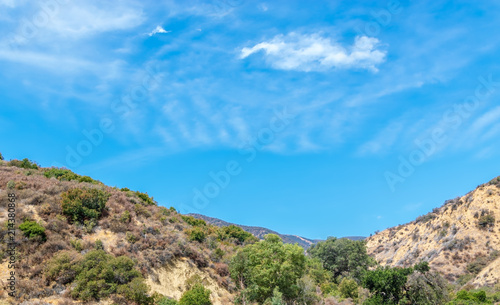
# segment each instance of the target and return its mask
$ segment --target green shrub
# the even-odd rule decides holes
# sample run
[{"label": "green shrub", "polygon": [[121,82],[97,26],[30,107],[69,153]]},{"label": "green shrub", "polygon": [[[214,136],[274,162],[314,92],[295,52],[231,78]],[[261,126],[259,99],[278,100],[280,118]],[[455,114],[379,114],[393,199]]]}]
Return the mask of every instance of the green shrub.
[{"label": "green shrub", "polygon": [[355,280],[347,278],[343,278],[339,285],[339,291],[342,297],[345,298],[350,298],[354,300],[358,298],[358,286]]},{"label": "green shrub", "polygon": [[480,229],[486,229],[490,227],[493,227],[495,223],[495,219],[494,215],[490,214],[486,214],[486,215],[480,217],[478,221],[478,225]]},{"label": "green shrub", "polygon": [[9,189],[14,189],[16,185],[15,181],[11,180],[9,182],[8,180],[7,187]]},{"label": "green shrub", "polygon": [[157,205],[157,202],[151,197],[146,193],[141,193],[143,192],[136,191],[135,194],[147,205]]},{"label": "green shrub", "polygon": [[0,160],[2,160],[3,162],[4,159],[3,155],[0,153]]},{"label": "green shrub", "polygon": [[131,215],[129,211],[128,210],[124,211],[121,215],[119,220],[121,221],[119,222],[125,223],[129,223],[131,220]]},{"label": "green shrub", "polygon": [[50,178],[54,177],[59,180],[63,181],[67,181],[76,180],[78,177],[78,175],[67,169],[61,168],[51,167],[53,168],[47,169],[44,171],[44,175],[46,178]]},{"label": "green shrub", "polygon": [[80,252],[84,249],[83,248],[82,240],[76,239],[74,239],[70,241],[70,245],[77,251]]},{"label": "green shrub", "polygon": [[151,217],[151,214],[149,210],[144,206],[140,204],[135,204],[134,208],[136,215],[140,216],[141,215],[147,218]]},{"label": "green shrub", "polygon": [[480,256],[475,259],[475,260],[468,264],[466,268],[469,273],[476,275],[489,264],[489,260],[488,257],[484,256]]},{"label": "green shrub", "polygon": [[95,242],[95,249],[98,250],[104,250],[104,246],[103,242],[99,239],[98,238]]},{"label": "green shrub", "polygon": [[67,181],[76,180],[80,182],[85,182],[97,184],[99,182],[95,180],[88,176],[81,176],[75,173],[70,170],[63,168],[59,168],[53,167],[44,171],[44,175],[46,178],[50,178],[54,177],[59,180],[62,181]]},{"label": "green shrub", "polygon": [[46,240],[45,228],[41,225],[34,221],[24,221],[19,227],[19,229],[23,232],[24,236],[29,238],[31,239],[35,238],[39,238],[44,241]]},{"label": "green shrub", "polygon": [[80,299],[84,301],[97,300],[108,297],[112,294],[117,293],[121,294],[130,300],[137,301],[146,299],[147,286],[143,284],[141,273],[134,268],[134,263],[129,257],[121,256],[116,258],[102,250],[94,250],[87,253],[82,260],[77,266],[76,286],[72,292],[73,297]]},{"label": "green shrub", "polygon": [[84,223],[85,220],[93,220],[97,221],[106,207],[106,203],[110,196],[110,194],[104,191],[96,189],[90,189],[74,188],[62,194],[62,211],[71,221],[75,222]]},{"label": "green shrub", "polygon": [[210,296],[211,292],[200,284],[196,284],[193,288],[184,292],[179,302],[179,305],[212,305],[212,303],[210,299]]},{"label": "green shrub", "polygon": [[206,222],[204,220],[200,219],[198,219],[192,216],[182,215],[181,218],[190,225],[192,226],[196,226],[200,227],[202,226],[206,226]]},{"label": "green shrub", "polygon": [[77,265],[80,261],[80,257],[68,251],[60,251],[48,262],[45,275],[49,280],[54,280],[61,284],[65,284],[73,282],[76,276],[77,269]]},{"label": "green shrub", "polygon": [[130,232],[127,232],[126,235],[126,240],[130,243],[132,244],[135,243],[138,239],[139,238]]},{"label": "green shrub", "polygon": [[190,240],[195,241],[202,242],[205,240],[206,236],[204,230],[198,227],[195,227],[189,230],[188,231],[188,235]]},{"label": "green shrub", "polygon": [[38,164],[35,163],[31,161],[26,158],[22,159],[24,160],[12,160],[9,162],[8,163],[9,166],[14,166],[27,169],[37,169],[39,168]]},{"label": "green shrub", "polygon": [[243,244],[244,242],[249,241],[257,242],[258,240],[257,238],[250,233],[245,231],[239,227],[234,225],[229,225],[231,226],[222,227],[218,229],[218,236],[219,240],[226,240],[232,238],[236,239],[237,240],[239,244]]},{"label": "green shrub", "polygon": [[147,286],[142,278],[137,277],[133,279],[126,285],[119,285],[117,289],[117,293],[122,295],[129,300],[134,301],[139,304],[151,304],[151,298],[147,294],[149,287]]},{"label": "green shrub", "polygon": [[165,297],[161,297],[156,303],[158,305],[178,305],[178,302],[176,300]]}]

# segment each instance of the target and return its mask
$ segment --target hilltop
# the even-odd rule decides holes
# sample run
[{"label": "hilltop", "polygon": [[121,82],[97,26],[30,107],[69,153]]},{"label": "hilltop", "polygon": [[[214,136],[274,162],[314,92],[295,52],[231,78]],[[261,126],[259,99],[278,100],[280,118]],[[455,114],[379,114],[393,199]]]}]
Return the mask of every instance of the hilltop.
[{"label": "hilltop", "polygon": [[387,229],[367,239],[367,245],[369,253],[374,256],[380,264],[392,266],[408,266],[420,261],[428,261],[433,269],[438,271],[451,281],[456,281],[460,284],[469,284],[479,287],[499,283],[500,273],[500,176],[461,197],[446,201],[443,205],[407,224]]}]

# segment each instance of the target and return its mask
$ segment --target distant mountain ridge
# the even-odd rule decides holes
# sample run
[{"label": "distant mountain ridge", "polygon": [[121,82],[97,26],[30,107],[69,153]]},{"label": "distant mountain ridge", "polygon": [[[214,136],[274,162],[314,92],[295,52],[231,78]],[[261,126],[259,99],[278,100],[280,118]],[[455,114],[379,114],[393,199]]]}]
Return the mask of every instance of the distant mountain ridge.
[{"label": "distant mountain ridge", "polygon": [[[220,227],[235,225],[252,234],[258,238],[262,240],[264,236],[268,234],[276,234],[282,238],[283,242],[291,244],[298,244],[305,249],[309,248],[312,245],[323,240],[311,239],[295,235],[281,234],[275,231],[266,228],[253,226],[248,226],[231,223],[220,219],[194,213],[187,214],[196,218],[205,220],[208,223]],[[355,240],[362,240],[366,237],[357,236],[349,236],[344,238]]]},{"label": "distant mountain ridge", "polygon": [[235,225],[252,234],[258,238],[263,239],[265,235],[270,234],[276,234],[282,238],[283,242],[293,244],[297,243],[298,244],[305,249],[306,249],[320,240],[314,240],[294,235],[281,234],[275,231],[266,228],[253,226],[248,226],[231,223],[220,219],[207,216],[199,214],[191,213],[193,214],[187,214],[196,218],[205,220],[208,223],[220,227]]}]

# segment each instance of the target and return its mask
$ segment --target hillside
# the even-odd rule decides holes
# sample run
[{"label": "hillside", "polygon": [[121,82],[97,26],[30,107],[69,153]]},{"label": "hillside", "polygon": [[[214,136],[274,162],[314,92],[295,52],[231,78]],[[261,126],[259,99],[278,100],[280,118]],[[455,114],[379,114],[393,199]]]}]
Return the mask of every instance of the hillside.
[{"label": "hillside", "polygon": [[281,237],[284,243],[294,244],[296,243],[305,249],[309,248],[310,246],[319,241],[320,240],[314,240],[294,235],[281,234],[272,230],[266,228],[253,226],[249,226],[230,223],[220,219],[207,216],[199,214],[191,213],[193,214],[187,214],[196,218],[205,220],[208,223],[220,227],[235,225],[252,234],[258,238],[263,239],[265,235],[270,234],[275,234]]},{"label": "hillside", "polygon": [[394,266],[408,266],[424,260],[429,262],[431,268],[443,274],[449,281],[457,281],[461,284],[469,283],[475,286],[493,285],[499,282],[500,278],[500,184],[500,176],[462,197],[447,201],[443,205],[407,224],[385,230],[367,239],[368,252],[373,255],[380,264]]},{"label": "hillside", "polygon": [[[235,286],[229,277],[227,262],[241,243],[229,240],[215,228],[198,222],[196,226],[203,226],[206,233],[202,238],[211,239],[212,248],[200,242],[201,237],[193,233],[196,229],[192,218],[179,214],[174,209],[157,206],[153,199],[144,193],[109,187],[89,177],[77,175],[65,169],[43,169],[28,161],[15,161],[8,162],[0,160],[0,273],[0,304],[7,298],[9,272],[15,271],[17,300],[13,304],[34,304],[36,300],[51,304],[73,304],[73,299],[100,299],[101,304],[134,304],[122,298],[127,295],[132,299],[138,295],[134,289],[145,290],[140,282],[119,280],[118,295],[104,292],[115,288],[102,286],[95,292],[90,288],[91,282],[86,283],[84,278],[74,278],[84,267],[83,262],[95,259],[107,261],[110,266],[117,264],[115,268],[125,268],[124,274],[129,274],[129,279],[143,279],[150,289],[150,294],[158,293],[168,298],[178,298],[188,289],[189,281],[200,281],[212,291],[211,298],[213,303],[218,305],[231,304],[234,297]],[[10,269],[7,248],[9,194],[15,194],[15,249],[17,254],[16,269]],[[70,204],[74,198],[80,203],[96,194],[92,200],[104,199],[105,207],[95,217],[80,221],[76,219],[89,211]],[[216,233],[221,241],[214,240]]]}]

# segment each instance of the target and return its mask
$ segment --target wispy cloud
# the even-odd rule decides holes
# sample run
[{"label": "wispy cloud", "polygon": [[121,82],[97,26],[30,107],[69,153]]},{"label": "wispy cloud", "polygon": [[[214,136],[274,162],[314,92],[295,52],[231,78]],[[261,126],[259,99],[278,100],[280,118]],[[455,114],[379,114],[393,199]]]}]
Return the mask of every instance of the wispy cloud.
[{"label": "wispy cloud", "polygon": [[5,6],[10,7],[12,8],[16,6],[16,1],[14,0],[0,0],[0,6]]},{"label": "wispy cloud", "polygon": [[273,39],[259,43],[250,48],[246,47],[241,49],[240,58],[244,59],[253,54],[264,51],[266,60],[273,68],[283,70],[294,70],[307,72],[327,70],[333,68],[341,68],[345,69],[354,68],[366,69],[374,71],[378,71],[377,66],[385,61],[386,51],[380,49],[380,41],[376,38],[364,36],[357,36],[352,46],[346,47],[328,37],[323,37],[319,34],[315,34],[305,35],[292,32],[287,35],[277,35]]},{"label": "wispy cloud", "polygon": [[169,33],[172,31],[168,31],[164,29],[164,28],[159,25],[154,29],[154,30],[147,34],[150,36],[151,36],[158,34],[165,33]]},{"label": "wispy cloud", "polygon": [[397,140],[402,131],[404,126],[401,122],[393,122],[381,131],[372,139],[361,146],[358,150],[358,154],[362,155],[371,154],[376,154],[381,153],[390,149]]}]

